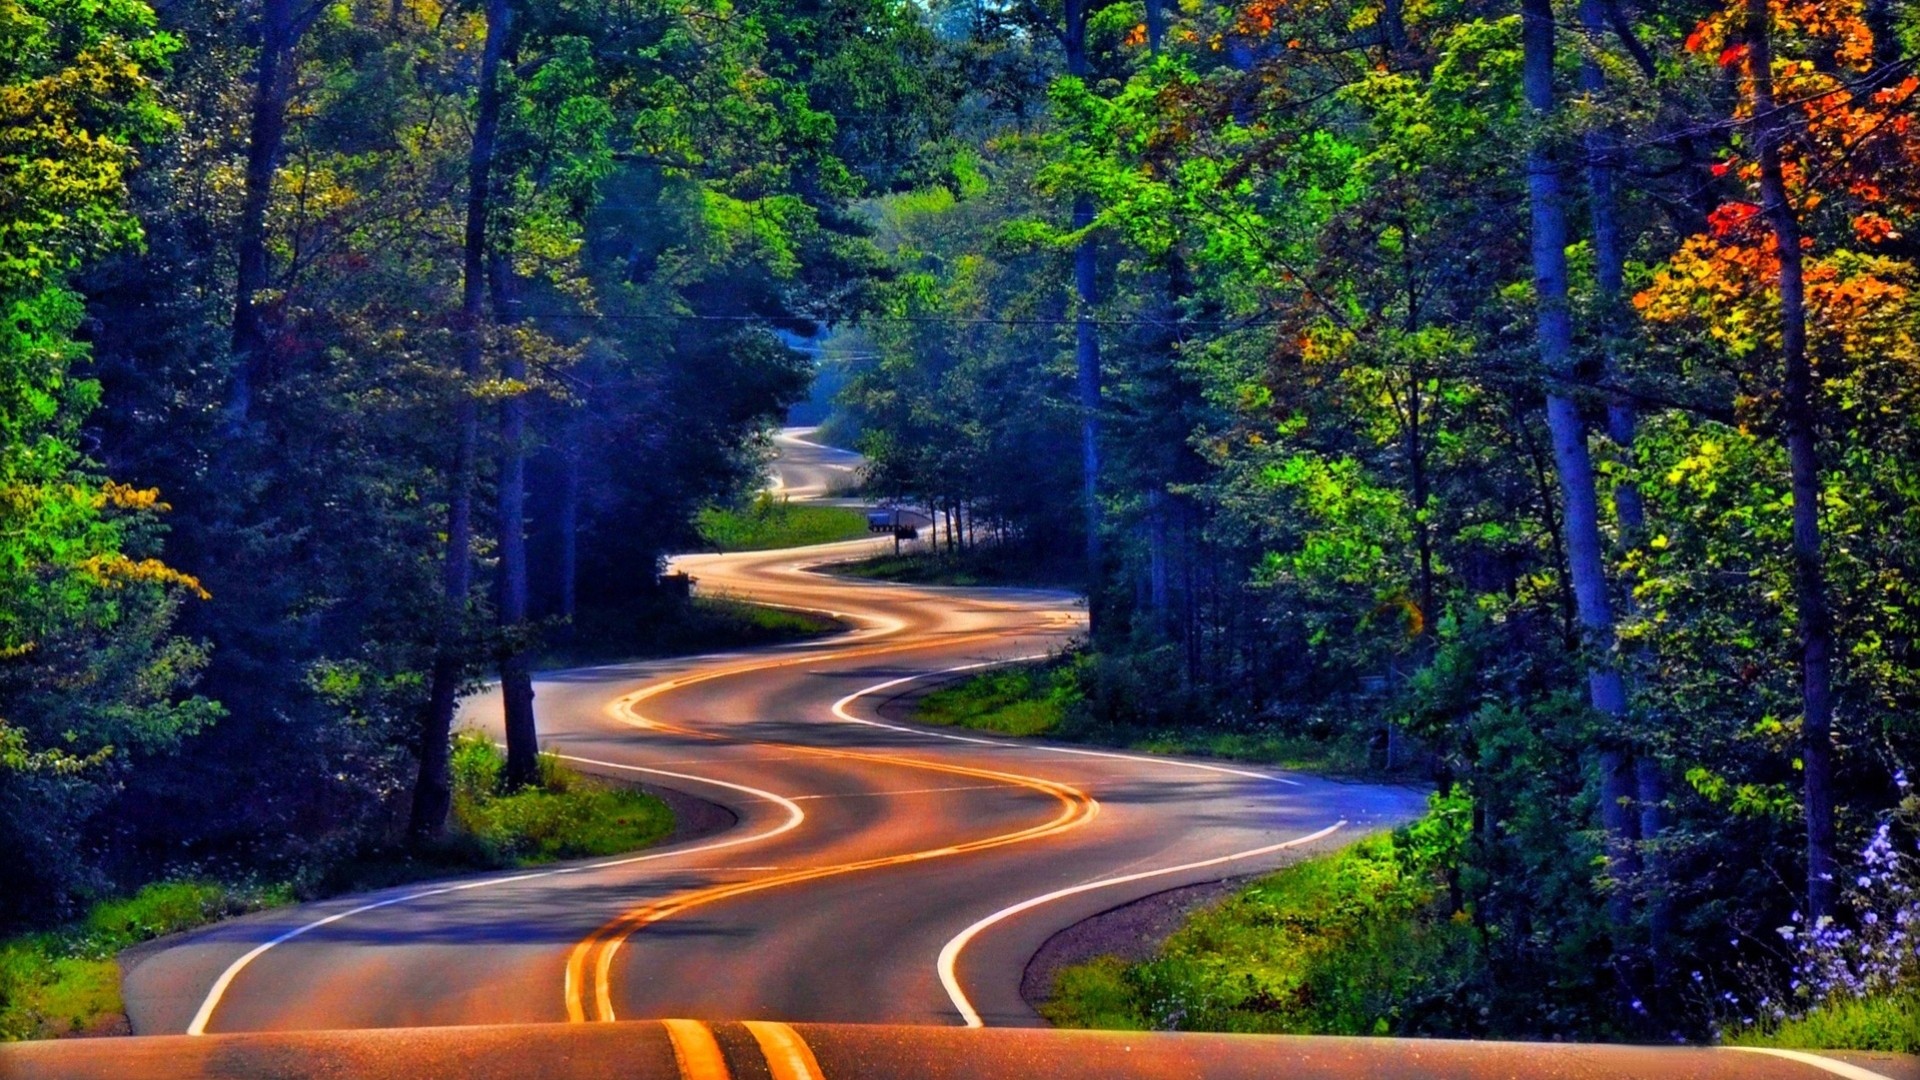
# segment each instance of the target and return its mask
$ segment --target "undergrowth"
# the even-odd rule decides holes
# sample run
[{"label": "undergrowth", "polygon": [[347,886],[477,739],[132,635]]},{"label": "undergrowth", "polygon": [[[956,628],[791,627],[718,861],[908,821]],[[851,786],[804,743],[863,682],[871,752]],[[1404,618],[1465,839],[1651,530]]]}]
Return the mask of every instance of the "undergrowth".
[{"label": "undergrowth", "polygon": [[1108,956],[1062,970],[1042,1012],[1052,1023],[1068,1027],[1351,1035],[1427,1033],[1427,1013],[1478,974],[1467,919],[1448,911],[1442,869],[1464,837],[1463,802],[1436,798],[1429,815],[1393,834],[1371,837],[1337,853],[1307,860],[1260,879],[1226,900],[1196,914],[1151,959],[1133,964]]}]

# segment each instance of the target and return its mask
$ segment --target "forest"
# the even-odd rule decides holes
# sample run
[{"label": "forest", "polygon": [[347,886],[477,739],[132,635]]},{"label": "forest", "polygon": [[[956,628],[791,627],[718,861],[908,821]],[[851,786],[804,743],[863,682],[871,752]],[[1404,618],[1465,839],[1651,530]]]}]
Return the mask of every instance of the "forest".
[{"label": "forest", "polygon": [[1890,0],[231,0],[0,0],[0,931],[41,931],[149,884],[190,878],[324,888],[342,866],[442,843],[460,772],[457,702],[484,678],[504,687],[507,790],[539,779],[530,673],[548,650],[606,627],[686,618],[654,580],[664,556],[697,543],[699,518],[757,488],[770,429],[811,394],[827,435],[868,455],[867,492],[943,518],[949,567],[1077,583],[1089,597],[1089,640],[1042,675],[1090,737],[1269,746],[1330,770],[1436,788],[1424,855],[1447,957],[1392,984],[1388,1033],[1695,1040],[1855,996],[1920,995],[1920,441],[1920,8]]}]

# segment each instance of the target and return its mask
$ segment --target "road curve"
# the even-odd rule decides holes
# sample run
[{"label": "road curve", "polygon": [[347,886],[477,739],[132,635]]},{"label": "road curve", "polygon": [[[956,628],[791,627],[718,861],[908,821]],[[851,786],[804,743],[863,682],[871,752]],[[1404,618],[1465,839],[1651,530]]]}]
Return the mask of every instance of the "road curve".
[{"label": "road curve", "polygon": [[[331,1075],[467,1074],[475,1046],[520,1046],[486,1060],[518,1064],[518,1075],[604,1075],[593,1062],[618,1062],[622,1075],[728,1076],[1156,1075],[1199,1052],[1204,1075],[1275,1075],[1277,1061],[1299,1076],[1350,1075],[1427,1061],[1442,1075],[1632,1075],[1622,1048],[1587,1048],[1560,1072],[1512,1066],[1535,1058],[1491,1044],[1387,1044],[960,1031],[961,1026],[1033,1028],[1041,1022],[1018,993],[1025,964],[1056,931],[1160,889],[1255,871],[1411,818],[1425,801],[1412,789],[1337,782],[1224,763],[1141,756],[919,728],[901,721],[898,700],[966,670],[1058,650],[1085,625],[1075,596],[1040,590],[909,587],[828,577],[811,567],[891,543],[865,540],[799,551],[687,556],[676,561],[707,592],[829,612],[849,629],[825,639],[765,650],[546,673],[535,682],[543,746],[588,771],[669,789],[725,806],[738,820],[719,834],[621,857],[411,886],[258,914],[177,939],[129,963],[123,991],[137,1036],[206,1036],[0,1049],[0,1074],[90,1075],[88,1062],[118,1060],[114,1075],[183,1077],[271,1060],[280,1075],[324,1075],[324,1062],[362,1061]],[[1804,1062],[1699,1051],[1659,1075],[1819,1075]],[[778,468],[790,493],[822,493],[840,454],[787,436]],[[462,712],[467,724],[494,730],[499,701],[481,693]],[[719,1054],[721,1071],[694,1067]]]},{"label": "road curve", "polygon": [[[799,551],[687,556],[675,561],[707,593],[830,612],[850,629],[826,639],[767,650],[547,673],[536,681],[542,745],[585,770],[669,788],[728,807],[740,820],[722,835],[630,856],[397,889],[270,912],[223,924],[140,957],[124,978],[129,1015],[136,1034],[216,1033],[659,1018],[1026,1026],[1040,1022],[1018,993],[1024,965],[1051,934],[1091,915],[1158,890],[1275,865],[1307,848],[1337,844],[1416,814],[1419,793],[1207,763],[1118,755],[918,729],[881,717],[887,703],[964,669],[1057,650],[1085,625],[1078,598],[1051,590],[914,588],[833,578],[809,567],[891,542],[866,540]],[[789,493],[820,494],[848,456],[787,435],[777,466]],[[464,722],[492,730],[499,704],[489,692],[465,705]]]}]

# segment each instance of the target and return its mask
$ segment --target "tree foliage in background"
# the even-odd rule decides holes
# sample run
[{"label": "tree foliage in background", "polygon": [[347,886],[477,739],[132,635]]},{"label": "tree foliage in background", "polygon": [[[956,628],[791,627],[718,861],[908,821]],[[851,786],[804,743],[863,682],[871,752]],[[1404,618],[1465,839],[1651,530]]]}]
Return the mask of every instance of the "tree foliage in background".
[{"label": "tree foliage in background", "polygon": [[[18,0],[0,10],[0,302],[0,429],[0,746],[0,852],[13,870],[0,921],[45,920],[102,893],[188,869],[316,882],[343,858],[398,840],[422,747],[419,732],[436,655],[465,683],[595,606],[602,621],[659,612],[653,578],[663,552],[694,541],[695,511],[757,483],[767,426],[807,391],[809,364],[789,343],[861,308],[883,268],[849,201],[909,181],[953,94],[933,37],[910,7],[878,0],[837,0],[801,10],[773,3],[506,4],[498,134],[484,195],[481,324],[463,320],[461,291],[470,164],[488,12],[444,3],[219,3],[64,5]],[[442,595],[450,492],[472,497],[471,587],[463,598]],[[528,622],[503,618],[495,583],[523,533]],[[517,474],[525,488],[519,525],[490,513]],[[459,481],[461,416],[476,417],[472,473]],[[462,367],[470,329],[481,346],[476,369]]]},{"label": "tree foliage in background", "polygon": [[[1832,911],[1847,859],[1902,798],[1893,778],[1915,761],[1914,446],[1913,154],[1920,152],[1911,8],[1862,3],[1531,4],[1487,3],[1418,6],[1366,0],[1310,5],[1180,5],[1157,33],[1144,6],[1116,5],[1093,22],[1095,78],[1070,77],[1038,41],[1003,35],[1025,8],[987,4],[941,25],[961,56],[1022,54],[1047,79],[975,89],[959,110],[969,136],[939,185],[872,204],[899,273],[841,398],[885,492],[910,502],[960,502],[1007,542],[1074,549],[1074,417],[1067,201],[1086,192],[1100,211],[1101,487],[1108,552],[1090,670],[1148,672],[1205,707],[1138,721],[1317,739],[1384,770],[1424,772],[1467,798],[1472,822],[1436,903],[1470,926],[1475,958],[1388,1028],[1450,1034],[1690,1036],[1739,1011],[1720,992],[1782,970],[1774,927]],[[1532,239],[1546,173],[1567,231],[1564,302],[1539,290]],[[1779,244],[1786,227],[1802,246],[1806,362],[1796,370]],[[1589,456],[1591,517],[1570,513],[1569,449]],[[1585,689],[1590,672],[1617,672],[1625,704],[1597,709]],[[1599,531],[1600,576],[1570,573],[1584,527]],[[1537,330],[1546,311],[1564,311],[1569,336],[1550,356]],[[1544,83],[1526,86],[1524,36],[1545,47]],[[1772,107],[1756,91],[1755,55],[1770,55]],[[1588,619],[1596,597],[1620,631],[1596,636]]]}]

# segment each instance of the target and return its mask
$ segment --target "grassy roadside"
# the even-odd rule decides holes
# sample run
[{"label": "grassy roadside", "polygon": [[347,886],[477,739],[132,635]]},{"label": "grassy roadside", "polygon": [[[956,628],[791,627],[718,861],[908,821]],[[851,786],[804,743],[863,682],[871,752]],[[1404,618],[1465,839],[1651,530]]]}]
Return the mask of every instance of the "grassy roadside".
[{"label": "grassy roadside", "polygon": [[774,608],[723,597],[701,596],[684,603],[669,601],[649,610],[583,610],[567,638],[549,643],[535,659],[535,669],[550,670],[635,660],[652,659],[780,644],[834,633],[844,628],[840,622],[823,615]]},{"label": "grassy roadside", "polygon": [[1724,1041],[1732,1045],[1804,1050],[1830,1050],[1839,1049],[1920,1054],[1920,986],[1869,997],[1831,1001],[1801,1016],[1774,1025],[1754,1027],[1728,1034]]},{"label": "grassy roadside", "polygon": [[[1282,731],[1267,725],[1248,726],[1171,724],[1128,708],[1126,702],[1171,696],[1163,689],[1155,690],[1152,675],[1115,669],[1099,658],[1078,652],[1041,663],[992,670],[936,689],[918,700],[913,720],[938,726],[959,726],[1017,736],[1036,736],[1156,753],[1222,758],[1303,770],[1354,776],[1372,775],[1365,748]],[[1192,712],[1176,707],[1175,714]]]},{"label": "grassy roadside", "polygon": [[197,878],[151,883],[132,895],[98,902],[84,918],[57,929],[0,940],[0,1041],[114,1033],[123,1031],[118,953],[137,944],[244,913],[330,895],[467,872],[533,865],[563,859],[617,854],[651,845],[672,832],[673,815],[663,801],[639,791],[584,777],[543,756],[540,783],[514,793],[499,792],[502,757],[485,737],[469,732],[457,737],[453,754],[454,803],[447,838],[430,850],[371,852],[316,872],[310,885],[233,883]]},{"label": "grassy roadside", "polygon": [[793,503],[764,492],[743,510],[713,507],[700,511],[696,518],[696,527],[705,542],[722,551],[758,551],[817,545],[869,536],[864,512],[850,508]]},{"label": "grassy roadside", "polygon": [[1198,912],[1148,960],[1132,964],[1110,956],[1062,969],[1042,1014],[1062,1027],[1353,1035],[1426,1034],[1427,1009],[1452,1010],[1451,991],[1473,976],[1476,958],[1466,920],[1447,911],[1441,872],[1449,850],[1464,838],[1463,805],[1436,799],[1427,817],[1392,834],[1371,837],[1341,851],[1304,861],[1257,880],[1224,901]]},{"label": "grassy roadside", "polygon": [[0,941],[0,1040],[7,1041],[78,1034],[116,1034],[122,1008],[117,954],[126,948],[163,935],[197,927],[232,916],[293,901],[286,886],[235,886],[207,880],[183,880],[151,884],[128,897],[99,902],[85,918],[59,929]]},{"label": "grassy roadside", "polygon": [[1009,545],[951,554],[921,550],[905,552],[899,555],[885,554],[867,559],[835,564],[830,567],[832,573],[858,578],[910,584],[968,587],[986,586],[1073,589],[1078,588],[1070,572],[1026,557]]}]

